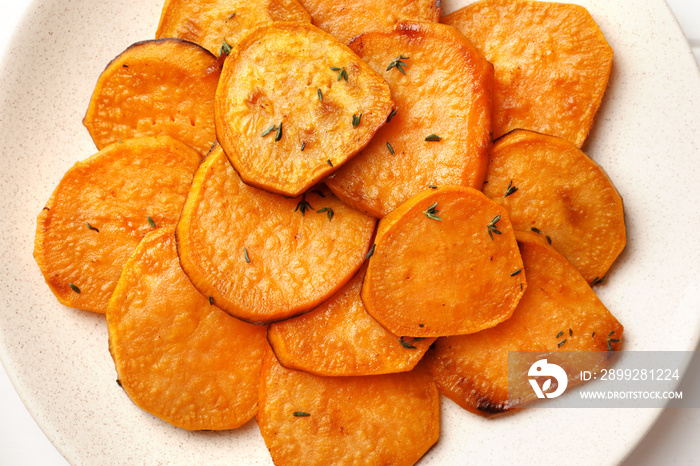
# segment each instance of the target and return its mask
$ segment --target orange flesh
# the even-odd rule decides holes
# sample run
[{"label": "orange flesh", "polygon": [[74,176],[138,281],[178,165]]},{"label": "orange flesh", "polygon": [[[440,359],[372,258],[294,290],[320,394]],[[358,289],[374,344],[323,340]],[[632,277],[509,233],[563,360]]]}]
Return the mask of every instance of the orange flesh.
[{"label": "orange flesh", "polygon": [[111,145],[89,158],[73,166],[65,175],[38,217],[34,255],[47,283],[62,304],[103,314],[121,273],[123,265],[146,233],[152,229],[148,217],[152,219],[156,227],[175,225],[201,157],[195,151],[167,136],[135,139]]},{"label": "orange flesh", "polygon": [[514,129],[521,128],[561,137],[581,147],[590,129],[606,88],[611,69],[613,52],[593,19],[585,8],[570,4],[514,0],[488,0],[474,3],[442,18],[441,22],[455,26],[479,49],[495,69],[495,85],[493,127],[494,139]]},{"label": "orange flesh", "polygon": [[289,21],[310,22],[311,18],[301,4],[295,0],[166,0],[156,34],[157,39],[169,37],[182,39],[199,44],[215,55],[219,56],[224,39],[231,47],[241,41],[243,37],[256,28],[277,21]]},{"label": "orange flesh", "polygon": [[331,1],[320,0],[299,0],[311,15],[315,25],[331,34],[343,43],[347,43],[354,37],[360,34],[373,31],[387,31],[392,29],[394,25],[403,20],[434,22],[439,20],[441,11],[440,0],[338,0]]},{"label": "orange flesh", "polygon": [[437,441],[439,434],[439,396],[434,384],[426,373],[417,370],[397,374],[351,377],[321,377],[303,372],[286,369],[279,364],[271,350],[262,363],[258,425],[275,464],[327,465],[332,464],[376,464],[413,465]]},{"label": "orange flesh", "polygon": [[[510,317],[526,286],[526,277],[512,228],[505,209],[487,198],[480,192],[468,187],[445,186],[424,191],[402,205],[380,221],[361,296],[369,314],[395,335],[418,337],[431,337],[472,333],[491,327]],[[429,218],[426,212],[436,203],[438,220]],[[496,233],[486,226],[495,221]]]},{"label": "orange flesh", "polygon": [[[508,400],[508,351],[608,351],[608,340],[612,338],[610,349],[619,350],[623,327],[600,301],[575,268],[562,256],[549,246],[541,236],[531,232],[516,232],[528,279],[528,288],[510,319],[492,328],[471,335],[455,336],[438,339],[426,356],[426,362],[441,392],[464,408],[477,414],[488,416],[510,410],[514,403],[521,405],[536,398],[534,392],[528,388],[531,398]],[[609,358],[593,352],[592,357],[595,364],[586,365],[586,370],[596,367],[601,368],[609,365]],[[569,375],[578,374],[582,368],[572,366],[572,360],[563,359],[560,363]]]},{"label": "orange flesh", "polygon": [[300,370],[324,376],[370,375],[409,371],[417,364],[434,340],[430,338],[416,341],[411,338],[400,339],[383,328],[367,313],[359,295],[366,270],[362,270],[335,295],[312,312],[292,319],[270,325],[267,338],[281,364],[290,369]]},{"label": "orange flesh", "polygon": [[[345,206],[323,186],[295,199],[289,199],[251,187],[243,183],[229,163],[221,148],[217,146],[202,163],[196,174],[177,228],[178,248],[183,268],[197,288],[207,296],[213,296],[217,305],[236,317],[252,323],[267,323],[288,318],[311,310],[330,297],[352,278],[364,261],[375,227],[375,220]],[[303,200],[312,207],[302,215],[300,204]],[[316,213],[324,208],[333,209],[333,217],[329,221],[328,212]]]},{"label": "orange flesh", "polygon": [[214,95],[220,72],[220,66],[215,56],[196,44],[175,39],[164,39],[153,41],[144,41],[132,45],[110,63],[99,78],[83,121],[98,149],[124,139],[166,134],[194,148],[203,156],[209,151],[216,138],[214,120]]},{"label": "orange flesh", "polygon": [[264,327],[247,324],[230,316],[214,306],[194,288],[180,267],[175,242],[173,226],[148,233],[127,263],[106,313],[111,354],[114,359],[120,384],[137,406],[175,426],[190,430],[215,430],[236,428],[251,419],[257,411],[259,375],[263,355],[267,346]]},{"label": "orange flesh", "polygon": [[[589,283],[601,280],[626,245],[626,233],[622,199],[602,168],[572,144],[562,139],[526,131],[515,131],[498,140],[493,147],[484,190],[484,194],[505,207],[516,230],[528,231],[534,228],[550,240],[553,247],[574,264]],[[506,196],[509,187],[517,190]]]},{"label": "orange flesh", "polygon": [[286,196],[297,196],[336,169],[365,146],[393,109],[389,88],[385,81],[349,49],[329,35],[307,23],[278,23],[252,31],[226,58],[216,96],[216,127],[218,139],[233,165],[246,183]]},{"label": "orange flesh", "polygon": [[[349,46],[389,83],[397,111],[388,123],[380,129],[366,148],[328,179],[327,184],[341,199],[358,209],[380,219],[414,195],[432,185],[446,184],[468,186],[481,189],[487,164],[490,144],[493,68],[469,42],[455,28],[433,23],[416,23],[402,22],[390,33],[366,33],[354,39]],[[396,67],[386,70],[399,56],[410,57],[400,61],[405,62],[404,74]],[[424,140],[430,134],[441,136],[439,143]]]}]

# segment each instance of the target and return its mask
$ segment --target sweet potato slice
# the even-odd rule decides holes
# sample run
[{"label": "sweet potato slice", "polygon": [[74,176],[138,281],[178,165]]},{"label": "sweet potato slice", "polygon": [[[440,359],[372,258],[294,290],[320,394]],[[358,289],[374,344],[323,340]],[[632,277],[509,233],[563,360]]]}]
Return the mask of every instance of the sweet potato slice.
[{"label": "sweet potato slice", "polygon": [[411,465],[418,461],[439,437],[439,396],[434,384],[426,372],[417,370],[395,374],[351,377],[323,377],[283,368],[270,349],[263,360],[257,421],[266,444],[276,465],[380,464]]},{"label": "sweet potato slice", "polygon": [[379,130],[368,146],[329,178],[326,183],[336,195],[359,210],[380,218],[384,216],[414,195],[432,185],[461,185],[481,189],[487,164],[490,144],[493,68],[456,28],[435,23],[402,22],[392,32],[363,34],[352,41],[350,47],[388,81],[397,110],[389,122]]},{"label": "sweet potato slice", "polygon": [[399,338],[385,330],[367,313],[360,297],[365,271],[364,267],[354,278],[332,297],[310,313],[292,319],[269,325],[268,339],[280,363],[285,367],[324,376],[370,375],[410,371],[418,362],[435,339]]},{"label": "sweet potato slice", "polygon": [[174,225],[148,233],[127,262],[106,312],[110,352],[114,360],[120,385],[137,406],[175,426],[190,430],[219,430],[239,427],[256,415],[260,369],[267,345],[264,327],[248,324],[232,317],[211,304],[208,299],[196,290],[180,267],[174,236]]},{"label": "sweet potato slice", "polygon": [[104,313],[124,264],[145,234],[155,228],[176,224],[187,193],[200,160],[199,154],[189,147],[167,136],[128,140],[108,146],[91,157],[74,165],[65,175],[38,217],[34,255],[47,283],[62,304],[99,313]]},{"label": "sweet potato slice", "polygon": [[199,44],[214,54],[219,55],[224,47],[237,44],[247,33],[256,28],[273,22],[282,21],[311,22],[311,17],[300,3],[296,0],[166,0],[164,5],[155,38],[178,38]]},{"label": "sweet potato slice", "polygon": [[442,22],[455,26],[479,49],[495,67],[495,87],[493,125],[494,139],[516,128],[528,129],[564,138],[581,148],[590,129],[606,88],[611,69],[613,52],[594,20],[585,8],[571,4],[516,0],[487,0],[471,4],[442,18]]},{"label": "sweet potato slice", "polygon": [[435,22],[439,20],[441,12],[440,0],[361,0],[336,0],[332,1],[320,0],[299,0],[312,17],[314,24],[336,37],[340,41],[347,44],[354,36],[371,31],[388,31],[401,20]]},{"label": "sweet potato slice", "polygon": [[414,337],[432,337],[473,333],[493,326],[510,317],[526,286],[526,279],[513,231],[506,210],[473,188],[452,186],[443,186],[421,192],[399,207],[380,221],[361,295],[369,314],[395,335]]},{"label": "sweet potato slice", "polygon": [[204,295],[213,297],[216,305],[238,318],[253,323],[267,323],[288,318],[311,310],[330,297],[353,277],[362,264],[369,249],[376,221],[344,205],[326,188],[321,186],[296,199],[285,198],[244,184],[227,159],[221,148],[217,145],[202,163],[196,174],[177,228],[178,250],[183,268],[194,284]]},{"label": "sweet potato slice", "polygon": [[215,56],[196,44],[176,39],[163,39],[139,42],[131,46],[109,63],[99,78],[83,121],[98,149],[123,139],[167,134],[194,148],[204,157],[216,140],[214,120],[214,96],[220,72],[220,65]]},{"label": "sweet potato slice", "polygon": [[[508,399],[508,351],[583,351],[606,352],[619,349],[623,327],[600,301],[577,270],[539,235],[532,232],[516,232],[528,280],[528,288],[510,319],[494,327],[471,335],[453,336],[438,339],[425,357],[425,361],[441,392],[464,408],[477,414],[489,416],[506,411],[537,398],[531,389],[526,390],[533,396],[514,400]],[[594,353],[592,362],[602,367],[609,364],[608,353]],[[564,367],[569,376],[577,375],[582,368]],[[564,366],[571,363],[564,359],[557,364]],[[595,367],[589,364],[585,369]]]},{"label": "sweet potato slice", "polygon": [[626,246],[626,233],[622,200],[603,169],[575,146],[564,139],[523,130],[519,130],[502,137],[494,145],[483,191],[487,196],[505,207],[516,230],[540,232],[562,254],[574,264],[588,282],[598,282],[603,279],[611,265]]},{"label": "sweet potato slice", "polygon": [[333,37],[308,23],[276,23],[255,30],[232,50],[225,62],[216,96],[216,128],[219,141],[235,168],[246,183],[283,195],[297,196],[318,182],[365,146],[393,109],[389,88],[384,80],[346,46],[336,41]]}]

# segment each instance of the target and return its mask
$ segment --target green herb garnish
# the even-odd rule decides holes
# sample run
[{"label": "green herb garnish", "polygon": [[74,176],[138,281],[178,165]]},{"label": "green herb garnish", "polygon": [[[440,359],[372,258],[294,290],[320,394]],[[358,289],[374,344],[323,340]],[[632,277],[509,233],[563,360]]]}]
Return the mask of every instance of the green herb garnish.
[{"label": "green herb garnish", "polygon": [[333,72],[334,71],[340,72],[338,74],[337,81],[339,81],[343,78],[347,83],[348,79],[348,75],[347,72],[344,67],[340,68],[341,67],[332,67],[330,68]]},{"label": "green herb garnish", "polygon": [[271,133],[273,131],[278,130],[277,125],[273,125],[269,127],[261,134],[261,137],[264,137]]},{"label": "green herb garnish", "polygon": [[437,142],[441,141],[442,138],[435,134],[429,134],[425,139],[425,141],[432,142]]},{"label": "green herb garnish", "polygon": [[299,211],[302,213],[302,216],[305,216],[306,211],[309,210],[314,210],[312,206],[306,201],[306,195],[304,195],[297,205],[294,212]]},{"label": "green herb garnish", "polygon": [[441,220],[443,219],[436,214],[440,211],[436,209],[438,202],[436,202],[430,206],[427,210],[422,212],[430,219],[436,220],[439,221],[443,221]]},{"label": "green herb garnish", "polygon": [[89,229],[99,233],[99,229],[98,229],[90,224],[89,222],[86,222],[86,224],[88,228]]},{"label": "green herb garnish", "polygon": [[362,116],[362,112],[358,115],[360,116],[353,114],[352,123],[353,127],[357,127],[360,124]]},{"label": "green herb garnish", "polygon": [[512,194],[516,192],[518,189],[517,187],[513,186],[513,181],[511,180],[506,190],[504,197],[507,197]]},{"label": "green herb garnish", "polygon": [[493,233],[500,235],[502,234],[498,229],[497,225],[496,225],[499,220],[500,222],[501,216],[500,214],[495,217],[492,220],[487,226],[488,233],[492,240],[494,240]]},{"label": "green herb garnish", "polygon": [[391,155],[394,155],[395,153],[393,148],[389,142],[386,142],[386,145]]},{"label": "green herb garnish", "polygon": [[319,88],[317,91],[318,98],[322,103],[323,99],[323,94],[321,89]]},{"label": "green herb garnish", "polygon": [[399,342],[404,348],[409,349],[416,349],[416,347],[404,340],[404,337],[400,337],[399,340]]},{"label": "green herb garnish", "polygon": [[149,216],[147,216],[147,219],[149,224],[151,228],[155,228],[156,226],[156,225],[153,219]]},{"label": "green herb garnish", "polygon": [[565,332],[561,331],[556,335],[555,339],[556,337],[557,339],[561,337],[561,335],[562,337],[564,333]]},{"label": "green herb garnish", "polygon": [[365,259],[369,259],[374,253],[376,245],[377,244],[373,244],[369,251],[368,252],[365,256]]},{"label": "green herb garnish", "polygon": [[280,140],[282,136],[283,121],[282,123],[281,121],[277,128],[277,130],[274,141],[276,142]]},{"label": "green herb garnish", "polygon": [[331,221],[334,215],[334,213],[333,209],[328,207],[325,207],[317,211],[317,213],[322,213],[327,212],[327,216],[329,220],[330,221]]},{"label": "green herb garnish", "polygon": [[560,347],[564,345],[567,341],[567,339],[562,340],[560,343],[559,341],[558,347]]},{"label": "green herb garnish", "polygon": [[230,53],[232,49],[231,45],[227,43],[226,39],[223,39],[223,40],[222,44],[220,48],[219,57],[223,56],[224,55],[228,56]]},{"label": "green herb garnish", "polygon": [[522,269],[519,269],[509,275],[512,277],[515,276],[521,273],[522,271]]},{"label": "green herb garnish", "polygon": [[246,247],[243,248],[245,261],[248,263],[251,263],[250,257],[249,256],[248,251]]},{"label": "green herb garnish", "polygon": [[390,69],[395,68],[405,75],[406,74],[403,67],[407,66],[405,62],[401,61],[403,60],[410,59],[410,57],[405,57],[407,56],[400,55],[400,56],[391,61],[389,65],[386,70],[387,71],[392,70]]},{"label": "green herb garnish", "polygon": [[310,415],[310,413],[298,411],[297,411],[293,413],[294,418],[295,417],[309,417]]},{"label": "green herb garnish", "polygon": [[390,114],[388,116],[386,120],[386,123],[389,123],[391,120],[396,114],[398,110],[399,109],[394,108]]},{"label": "green herb garnish", "polygon": [[74,283],[69,283],[69,286],[75,293],[80,294],[81,292],[80,288],[73,284]]}]

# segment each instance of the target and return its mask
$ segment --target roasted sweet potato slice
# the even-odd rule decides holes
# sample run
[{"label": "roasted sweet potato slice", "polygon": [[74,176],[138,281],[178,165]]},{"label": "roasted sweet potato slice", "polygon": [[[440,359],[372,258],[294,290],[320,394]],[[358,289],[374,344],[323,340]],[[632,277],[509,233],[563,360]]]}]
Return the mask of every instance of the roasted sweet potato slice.
[{"label": "roasted sweet potato slice", "polygon": [[34,255],[47,283],[59,300],[65,305],[104,314],[109,299],[121,273],[123,265],[146,233],[155,228],[176,224],[187,193],[200,160],[199,154],[189,147],[167,136],[128,140],[108,146],[91,157],[74,165],[64,176],[38,217]]},{"label": "roasted sweet potato slice", "polygon": [[370,464],[413,465],[437,441],[439,434],[439,396],[434,384],[426,372],[417,370],[395,374],[351,377],[322,377],[281,367],[271,350],[266,354],[261,372],[259,407],[257,419],[261,432],[275,464],[279,466],[288,465]]},{"label": "roasted sweet potato slice", "polygon": [[563,139],[523,130],[519,130],[502,137],[494,145],[483,191],[486,195],[506,208],[515,229],[526,231],[533,230],[544,235],[554,248],[574,264],[589,283],[602,281],[608,269],[625,247],[626,234],[622,200],[603,169],[575,146]]},{"label": "roasted sweet potato slice", "polygon": [[336,41],[333,37],[308,23],[276,23],[255,30],[232,50],[225,62],[216,96],[216,127],[218,139],[232,163],[246,183],[283,195],[297,196],[318,182],[365,146],[393,109],[389,88],[384,80],[346,46]]},{"label": "roasted sweet potato slice", "polygon": [[256,28],[273,22],[282,21],[311,22],[311,17],[300,3],[296,0],[166,0],[164,5],[155,38],[180,38],[200,45],[216,55],[220,55],[223,47],[226,53],[226,47],[237,44],[247,33]]},{"label": "roasted sweet potato slice", "polygon": [[109,335],[109,349],[114,360],[120,385],[137,406],[175,426],[190,430],[219,430],[239,427],[253,417],[257,411],[259,376],[263,356],[267,347],[265,327],[248,324],[232,317],[211,304],[209,300],[195,289],[180,267],[174,236],[174,225],[148,233],[127,262],[107,309],[106,316]]},{"label": "roasted sweet potato slice", "polygon": [[183,268],[194,284],[205,296],[212,296],[216,305],[238,318],[253,323],[267,323],[288,318],[311,310],[330,297],[353,277],[362,264],[369,249],[376,221],[346,206],[322,186],[293,200],[245,185],[227,160],[221,148],[217,145],[202,163],[196,174],[177,228],[178,250]]},{"label": "roasted sweet potato slice", "polygon": [[390,33],[365,33],[352,41],[350,47],[388,81],[397,110],[388,123],[379,130],[368,146],[329,178],[326,183],[336,195],[359,210],[380,218],[414,195],[432,185],[461,185],[481,189],[487,164],[490,144],[493,68],[456,28],[435,23],[420,23],[402,22]]},{"label": "roasted sweet potato slice", "polygon": [[[528,280],[528,288],[510,319],[494,327],[471,335],[453,336],[438,339],[426,356],[425,360],[441,392],[467,410],[486,416],[498,414],[537,398],[530,388],[526,391],[533,396],[514,400],[508,399],[508,351],[586,351],[605,352],[619,349],[623,327],[600,301],[577,270],[539,235],[532,232],[516,232]],[[594,367],[593,361],[601,367],[609,364],[608,353],[596,354],[586,369]],[[577,375],[582,368],[564,367],[569,376]],[[564,366],[571,363],[564,359],[559,364]]]},{"label": "roasted sweet potato slice", "polygon": [[395,24],[402,20],[433,22],[438,21],[441,13],[440,0],[401,0],[397,1],[389,0],[336,0],[332,1],[320,0],[299,0],[312,17],[314,24],[333,35],[342,42],[347,43],[354,37],[360,34],[372,31],[387,31],[392,29]]},{"label": "roasted sweet potato slice", "polygon": [[485,0],[467,6],[442,18],[442,22],[455,26],[479,49],[495,67],[495,87],[493,125],[494,139],[516,128],[527,129],[561,137],[581,147],[590,129],[606,88],[611,69],[613,52],[594,20],[585,8],[571,4],[516,0]]},{"label": "roasted sweet potato slice", "polygon": [[510,317],[526,286],[526,279],[513,231],[506,210],[473,188],[452,186],[444,186],[423,191],[403,204],[380,221],[361,295],[369,314],[395,335],[414,337],[432,337],[473,333],[493,326]]},{"label": "roasted sweet potato slice", "polygon": [[204,157],[216,140],[214,120],[214,96],[220,72],[220,65],[215,56],[196,44],[176,39],[163,39],[139,42],[131,46],[109,63],[99,78],[83,121],[98,149],[123,139],[167,134],[194,148]]},{"label": "roasted sweet potato slice", "polygon": [[435,339],[399,338],[385,330],[367,313],[360,297],[365,271],[364,267],[354,278],[332,297],[310,313],[291,319],[270,325],[268,332],[268,339],[280,363],[285,367],[324,376],[370,375],[410,371],[418,362]]}]

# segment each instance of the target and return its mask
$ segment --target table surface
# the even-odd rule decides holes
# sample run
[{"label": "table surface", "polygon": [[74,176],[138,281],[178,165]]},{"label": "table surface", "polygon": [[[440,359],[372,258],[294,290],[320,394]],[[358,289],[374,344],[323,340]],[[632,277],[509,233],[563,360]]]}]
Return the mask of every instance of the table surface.
[{"label": "table surface", "polygon": [[[27,411],[14,389],[2,365],[0,367],[0,465],[26,466],[31,465],[55,466],[69,464],[48,440]],[[629,465],[651,466],[660,464],[669,465],[690,465],[699,463],[698,456],[700,449],[697,440],[697,434],[700,430],[700,409],[677,409],[665,411],[643,441],[631,454],[624,464]],[[700,0],[667,0],[686,35],[700,65]],[[0,0],[0,44],[5,44],[11,39],[14,28],[20,20],[31,0]],[[682,382],[682,388],[688,392],[700,390],[700,358],[696,355],[694,363]]]}]

